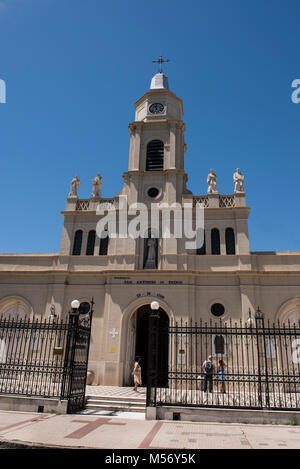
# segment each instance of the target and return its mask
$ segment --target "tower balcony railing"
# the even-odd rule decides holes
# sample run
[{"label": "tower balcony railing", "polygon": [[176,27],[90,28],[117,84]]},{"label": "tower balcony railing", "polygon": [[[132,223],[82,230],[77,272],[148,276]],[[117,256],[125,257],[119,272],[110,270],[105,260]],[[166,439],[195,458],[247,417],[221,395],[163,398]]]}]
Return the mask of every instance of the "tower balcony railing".
[{"label": "tower balcony railing", "polygon": [[[192,196],[193,207],[196,207],[196,205],[200,204],[204,206],[204,208],[232,208],[246,206],[244,193],[240,193],[236,194],[212,194]],[[92,198],[88,199],[77,199],[75,204],[69,205],[68,210],[74,210],[78,212],[95,211],[96,207],[99,203],[104,204],[111,204],[116,206],[117,202],[116,198],[103,198],[96,201]]]},{"label": "tower balcony railing", "polygon": [[84,211],[89,210],[90,204],[90,199],[78,199],[76,203],[76,211]]},{"label": "tower balcony railing", "polygon": [[194,196],[193,199],[193,207],[194,207],[198,204],[200,204],[204,206],[205,208],[209,207],[209,200],[208,195],[204,195],[200,196]]},{"label": "tower balcony railing", "polygon": [[110,204],[115,205],[115,199],[113,198],[109,198],[95,199],[92,198],[88,199],[76,199],[76,201],[75,208],[73,203],[71,208],[69,204],[69,209],[77,211],[95,211],[97,206],[99,203],[104,204]]},{"label": "tower balcony railing", "polygon": [[235,207],[235,199],[234,195],[220,195],[219,198],[219,207],[229,208]]},{"label": "tower balcony railing", "polygon": [[245,193],[236,193],[234,194],[212,194],[196,196],[193,196],[193,207],[196,207],[197,204],[200,204],[204,206],[204,208],[232,208],[244,206],[246,205],[245,200]]}]

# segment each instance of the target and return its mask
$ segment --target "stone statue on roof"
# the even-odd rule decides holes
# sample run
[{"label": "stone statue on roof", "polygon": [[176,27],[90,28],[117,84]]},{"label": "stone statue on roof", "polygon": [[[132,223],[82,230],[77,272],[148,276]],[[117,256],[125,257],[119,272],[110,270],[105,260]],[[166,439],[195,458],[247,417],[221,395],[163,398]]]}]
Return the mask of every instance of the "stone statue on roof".
[{"label": "stone statue on roof", "polygon": [[71,183],[70,192],[68,196],[70,198],[78,197],[78,189],[80,185],[80,180],[78,176],[77,174],[72,180]]},{"label": "stone statue on roof", "polygon": [[241,173],[239,168],[237,168],[237,169],[233,176],[234,182],[234,193],[243,193],[245,192],[244,185],[244,175]]},{"label": "stone statue on roof", "polygon": [[96,177],[92,180],[93,188],[92,194],[91,197],[94,198],[101,198],[102,179],[102,177],[100,173],[98,173]]},{"label": "stone statue on roof", "polygon": [[208,190],[207,191],[208,194],[218,194],[217,181],[217,177],[212,168],[210,171],[210,172],[207,177]]}]

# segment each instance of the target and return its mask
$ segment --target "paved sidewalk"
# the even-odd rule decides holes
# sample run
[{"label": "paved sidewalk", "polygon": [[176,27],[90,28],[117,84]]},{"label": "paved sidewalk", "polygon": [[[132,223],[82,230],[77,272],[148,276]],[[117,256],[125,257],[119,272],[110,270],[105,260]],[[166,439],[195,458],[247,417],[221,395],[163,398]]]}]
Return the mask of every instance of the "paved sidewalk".
[{"label": "paved sidewalk", "polygon": [[17,443],[30,443],[34,445],[56,446],[72,448],[121,449],[234,449],[300,449],[300,426],[282,426],[231,424],[178,422],[172,421],[155,421],[137,420],[131,415],[129,419],[125,414],[120,413],[114,416],[108,415],[86,415],[82,414],[64,415],[0,411],[0,441],[7,441]]}]

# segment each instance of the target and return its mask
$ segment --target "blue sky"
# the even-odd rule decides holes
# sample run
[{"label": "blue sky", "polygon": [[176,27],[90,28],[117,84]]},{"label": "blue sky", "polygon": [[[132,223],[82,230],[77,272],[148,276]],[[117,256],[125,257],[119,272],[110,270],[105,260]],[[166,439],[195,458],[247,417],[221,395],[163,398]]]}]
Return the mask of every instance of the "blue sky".
[{"label": "blue sky", "polygon": [[127,170],[129,143],[128,123],[134,120],[134,103],[149,87],[157,67],[151,62],[161,54],[172,60],[164,69],[169,78],[170,89],[183,99],[187,147],[185,168],[189,176],[188,188],[198,195],[207,193],[206,177],[211,167],[217,172],[219,191],[226,194],[233,192],[232,172],[239,166],[245,175],[247,204],[252,207],[249,222],[250,246],[252,251],[265,250],[300,250],[299,189],[300,172],[299,141],[300,106],[291,102],[291,82],[300,76],[300,4],[298,0],[222,0],[152,1],[48,0],[0,0],[0,79],[5,80],[7,88],[7,104],[0,104],[0,147],[1,175],[0,194],[2,209],[0,239],[0,252],[58,252],[63,220],[60,211],[64,210],[71,179],[78,173],[81,180],[80,198],[88,198],[91,192],[91,181],[99,171],[103,177],[103,197],[114,196],[122,187],[122,173]]}]

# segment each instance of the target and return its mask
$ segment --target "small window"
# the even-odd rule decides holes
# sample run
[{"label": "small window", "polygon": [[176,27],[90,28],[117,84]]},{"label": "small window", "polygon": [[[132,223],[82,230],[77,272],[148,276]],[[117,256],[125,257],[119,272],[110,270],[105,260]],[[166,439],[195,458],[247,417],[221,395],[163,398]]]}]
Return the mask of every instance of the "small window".
[{"label": "small window", "polygon": [[205,237],[205,233],[204,231],[203,236],[204,236],[203,243],[201,247],[197,249],[196,254],[199,255],[205,255],[206,253],[206,244]]},{"label": "small window", "polygon": [[77,230],[75,234],[74,240],[73,251],[72,255],[79,255],[81,254],[82,238],[83,234],[82,230]]},{"label": "small window", "polygon": [[81,303],[79,309],[79,313],[83,315],[89,313],[91,309],[91,304],[89,302],[85,301]]},{"label": "small window", "polygon": [[211,251],[213,255],[219,255],[220,253],[220,237],[219,230],[215,228],[211,230]]},{"label": "small window", "polygon": [[223,336],[221,335],[216,335],[214,338],[214,353],[220,355],[224,355],[225,353],[225,341]]},{"label": "small window", "polygon": [[100,238],[100,244],[99,251],[99,255],[107,255],[108,251],[109,237],[107,231],[107,236],[103,238]]},{"label": "small window", "polygon": [[214,303],[211,307],[211,312],[214,316],[219,317],[220,317],[225,314],[225,309],[223,305],[219,303]]},{"label": "small window", "polygon": [[233,255],[235,254],[235,239],[234,230],[231,228],[227,228],[225,232],[226,251],[226,254]]},{"label": "small window", "polygon": [[86,252],[86,255],[94,255],[95,240],[96,236],[96,232],[97,231],[93,230],[89,232],[88,237]]},{"label": "small window", "polygon": [[159,192],[159,190],[155,187],[150,188],[147,192],[148,196],[152,198],[156,198],[158,196]]},{"label": "small window", "polygon": [[164,143],[160,140],[153,140],[148,143],[147,147],[146,162],[146,171],[159,171],[163,170],[164,166]]}]

